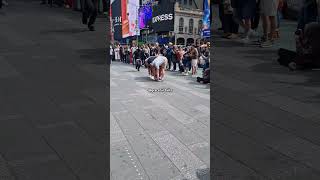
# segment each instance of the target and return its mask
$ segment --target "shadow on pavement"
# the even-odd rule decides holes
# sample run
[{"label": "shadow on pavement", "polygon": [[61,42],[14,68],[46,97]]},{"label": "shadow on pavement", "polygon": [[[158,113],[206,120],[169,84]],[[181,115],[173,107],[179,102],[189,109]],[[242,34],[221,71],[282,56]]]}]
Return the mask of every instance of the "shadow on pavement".
[{"label": "shadow on pavement", "polygon": [[39,33],[45,35],[52,34],[61,34],[59,33],[66,34],[75,34],[79,33],[88,32],[87,28],[71,28],[70,29],[66,29],[54,30],[50,30],[42,31]]},{"label": "shadow on pavement", "polygon": [[143,76],[141,77],[135,77],[134,79],[138,82],[150,82],[154,80],[152,80],[148,77],[147,76]]},{"label": "shadow on pavement", "polygon": [[88,62],[87,63],[100,65],[105,64],[106,64],[106,56],[107,52],[106,48],[98,48],[96,49],[86,49],[78,50],[76,51],[80,54],[80,58],[88,60]]},{"label": "shadow on pavement", "polygon": [[219,47],[223,47],[221,48],[228,47],[243,47],[244,45],[243,43],[235,41],[229,41],[218,40],[214,41],[214,46]]}]

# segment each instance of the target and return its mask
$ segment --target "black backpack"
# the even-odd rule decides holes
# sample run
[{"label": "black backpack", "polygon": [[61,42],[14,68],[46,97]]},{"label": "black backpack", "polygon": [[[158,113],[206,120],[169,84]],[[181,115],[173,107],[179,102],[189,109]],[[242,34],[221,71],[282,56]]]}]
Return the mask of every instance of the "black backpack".
[{"label": "black backpack", "polygon": [[289,63],[293,62],[296,57],[297,57],[297,53],[294,51],[289,50],[281,48],[278,51],[279,58],[278,59],[279,64],[287,67]]}]

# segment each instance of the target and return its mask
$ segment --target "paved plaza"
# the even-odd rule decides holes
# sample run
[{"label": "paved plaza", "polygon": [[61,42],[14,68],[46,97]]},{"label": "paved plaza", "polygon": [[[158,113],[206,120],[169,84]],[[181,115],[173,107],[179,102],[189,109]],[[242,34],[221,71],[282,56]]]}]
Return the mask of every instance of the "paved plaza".
[{"label": "paved plaza", "polygon": [[49,6],[41,6],[39,1],[22,1],[10,0],[9,5],[0,10],[0,158],[0,180],[102,180],[106,178],[106,140],[108,136],[106,129],[107,125],[106,106],[106,69],[105,65],[106,59],[106,18],[98,18],[96,32],[89,32],[86,27],[81,24],[81,16],[79,12],[61,8],[49,8]]},{"label": "paved plaza", "polygon": [[[212,39],[214,45],[213,51],[214,84],[212,89],[213,95],[211,101],[213,110],[211,131],[214,145],[213,167],[216,180],[298,180],[315,180],[320,179],[320,103],[320,71],[316,69],[308,71],[301,71],[291,72],[285,67],[280,66],[277,61],[277,49],[280,47],[294,50],[295,46],[293,35],[297,22],[284,20],[281,25],[280,34],[281,38],[273,48],[265,49],[244,44],[238,40],[232,41],[219,38],[217,31]],[[215,27],[219,27],[217,18]]]},{"label": "paved plaza", "polygon": [[111,179],[115,180],[130,179],[166,180],[173,179],[179,180],[186,179],[190,180],[203,179],[201,180],[209,179],[210,157],[210,85],[202,85],[196,82],[195,78],[180,75],[178,72],[167,72],[164,82],[157,82],[149,79],[147,69],[143,68],[138,72],[133,66],[119,62],[114,62],[110,68],[110,107],[111,124],[110,127],[111,132],[110,137]]}]

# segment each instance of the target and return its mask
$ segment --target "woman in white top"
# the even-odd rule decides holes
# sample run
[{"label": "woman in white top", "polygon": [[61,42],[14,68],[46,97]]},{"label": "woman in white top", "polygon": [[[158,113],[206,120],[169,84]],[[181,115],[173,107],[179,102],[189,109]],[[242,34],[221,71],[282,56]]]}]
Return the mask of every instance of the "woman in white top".
[{"label": "woman in white top", "polygon": [[114,51],[116,52],[114,52],[115,54],[115,59],[116,61],[120,61],[120,50],[119,46],[117,46]]}]

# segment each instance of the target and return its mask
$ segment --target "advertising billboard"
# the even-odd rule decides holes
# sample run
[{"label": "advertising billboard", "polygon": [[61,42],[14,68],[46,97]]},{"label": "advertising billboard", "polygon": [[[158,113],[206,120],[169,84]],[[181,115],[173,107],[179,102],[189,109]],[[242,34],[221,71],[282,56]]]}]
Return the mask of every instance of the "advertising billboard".
[{"label": "advertising billboard", "polygon": [[128,5],[127,10],[128,10],[129,28],[129,36],[134,36],[139,35],[139,31],[140,32],[138,20],[139,0],[126,0],[128,1]]},{"label": "advertising billboard", "polygon": [[139,12],[139,27],[140,29],[144,29],[147,28],[150,23],[152,19],[152,6],[151,4],[147,4],[145,5],[140,7]]},{"label": "advertising billboard", "polygon": [[202,36],[205,37],[210,37],[210,24],[211,18],[210,20],[211,15],[210,0],[204,0],[204,4],[203,6],[204,10],[203,23]]},{"label": "advertising billboard", "polygon": [[121,40],[122,38],[122,25],[121,8],[121,0],[115,0],[111,2],[112,21],[112,25],[114,38],[116,40]]},{"label": "advertising billboard", "polygon": [[166,1],[165,3],[161,3],[153,7],[152,14],[152,27],[155,32],[165,32],[174,31],[174,3],[170,1]]},{"label": "advertising billboard", "polygon": [[128,4],[127,6],[128,0],[118,0],[121,1],[121,6],[120,10],[121,8],[122,20],[122,38],[125,38],[129,36],[129,25],[128,12],[129,14],[128,9]]}]

